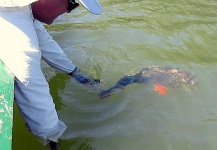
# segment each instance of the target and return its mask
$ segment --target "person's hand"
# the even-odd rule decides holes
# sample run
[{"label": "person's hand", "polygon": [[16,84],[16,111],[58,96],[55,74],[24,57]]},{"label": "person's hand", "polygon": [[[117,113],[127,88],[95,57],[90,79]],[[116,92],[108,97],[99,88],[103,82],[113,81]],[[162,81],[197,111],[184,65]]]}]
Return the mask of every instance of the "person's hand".
[{"label": "person's hand", "polygon": [[100,83],[100,80],[98,79],[94,79],[90,76],[81,71],[80,69],[76,67],[74,71],[68,74],[70,75],[77,81],[82,84],[89,84],[94,86]]}]

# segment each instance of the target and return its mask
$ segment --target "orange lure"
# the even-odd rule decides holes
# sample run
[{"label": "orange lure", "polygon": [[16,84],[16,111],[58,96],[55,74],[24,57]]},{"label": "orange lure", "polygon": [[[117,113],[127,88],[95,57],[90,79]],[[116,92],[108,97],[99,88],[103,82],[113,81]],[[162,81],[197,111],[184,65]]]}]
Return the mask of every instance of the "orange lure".
[{"label": "orange lure", "polygon": [[160,94],[158,95],[162,95],[167,94],[165,93],[169,90],[167,88],[160,84],[158,84],[154,86],[154,90]]}]

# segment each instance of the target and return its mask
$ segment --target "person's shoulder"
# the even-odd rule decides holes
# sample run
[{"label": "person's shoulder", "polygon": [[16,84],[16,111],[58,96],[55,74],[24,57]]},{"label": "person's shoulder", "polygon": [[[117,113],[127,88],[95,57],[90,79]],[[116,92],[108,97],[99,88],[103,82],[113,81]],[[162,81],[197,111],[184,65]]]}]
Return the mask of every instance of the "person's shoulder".
[{"label": "person's shoulder", "polygon": [[38,0],[0,0],[0,7],[12,7],[21,6],[25,6],[30,4]]}]

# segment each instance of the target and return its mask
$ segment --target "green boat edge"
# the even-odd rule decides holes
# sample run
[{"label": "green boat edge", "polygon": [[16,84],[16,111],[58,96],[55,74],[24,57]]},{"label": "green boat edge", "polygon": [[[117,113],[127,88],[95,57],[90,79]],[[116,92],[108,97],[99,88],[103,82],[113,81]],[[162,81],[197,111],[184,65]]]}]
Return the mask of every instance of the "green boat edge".
[{"label": "green boat edge", "polygon": [[6,150],[11,150],[12,148],[12,136],[13,118],[13,109],[14,91],[14,77],[12,73],[7,69],[4,63],[0,60],[0,145],[1,149]]}]

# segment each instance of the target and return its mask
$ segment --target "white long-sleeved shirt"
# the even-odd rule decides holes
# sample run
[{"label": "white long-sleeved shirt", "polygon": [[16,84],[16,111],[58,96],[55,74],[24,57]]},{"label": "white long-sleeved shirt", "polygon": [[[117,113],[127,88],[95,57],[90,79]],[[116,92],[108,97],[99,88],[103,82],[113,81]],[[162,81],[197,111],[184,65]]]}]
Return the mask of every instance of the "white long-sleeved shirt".
[{"label": "white long-sleeved shirt", "polygon": [[21,6],[25,6],[30,4],[38,0],[0,0],[0,7],[12,7]]},{"label": "white long-sleeved shirt", "polygon": [[[75,65],[67,57],[56,41],[53,40],[44,27],[41,23],[33,18],[30,7],[27,4],[27,6],[16,8],[18,7],[0,7],[0,37],[1,41],[0,58],[17,78],[23,83],[27,83],[27,81],[30,76],[28,70],[29,70],[29,66],[28,62],[33,59],[26,55],[23,51],[36,51],[40,50],[42,58],[48,63],[60,71],[67,73],[71,72],[75,69]],[[12,37],[18,40],[11,40],[11,35],[17,35]],[[34,36],[36,32],[37,36]],[[25,74],[23,70],[26,70]],[[33,43],[35,44],[31,44],[30,41]],[[39,44],[37,47],[37,43]],[[17,59],[17,64],[16,62]]]}]

